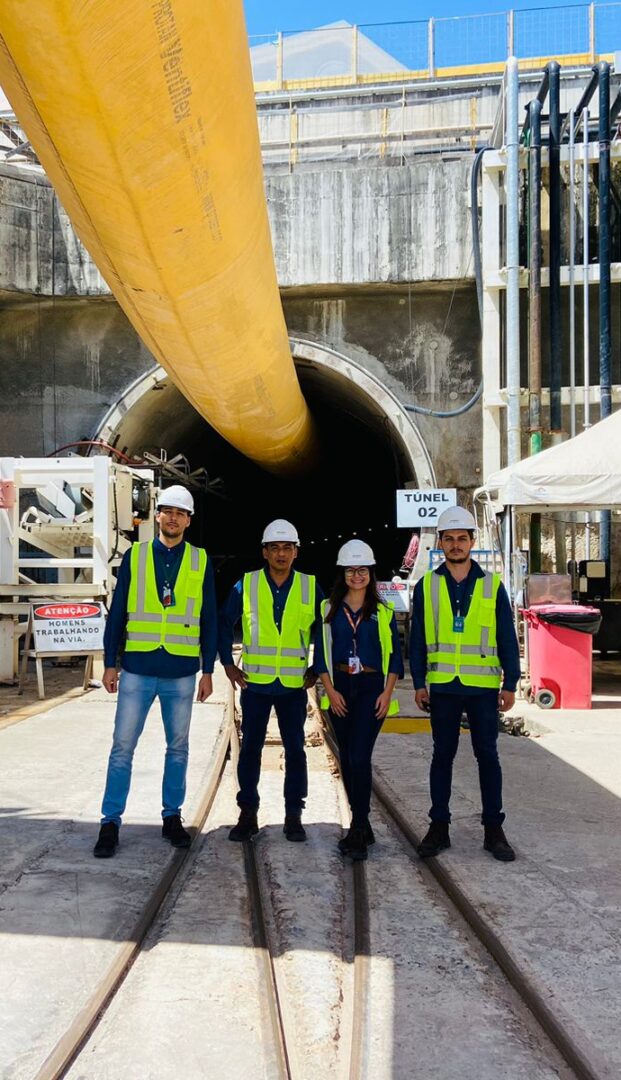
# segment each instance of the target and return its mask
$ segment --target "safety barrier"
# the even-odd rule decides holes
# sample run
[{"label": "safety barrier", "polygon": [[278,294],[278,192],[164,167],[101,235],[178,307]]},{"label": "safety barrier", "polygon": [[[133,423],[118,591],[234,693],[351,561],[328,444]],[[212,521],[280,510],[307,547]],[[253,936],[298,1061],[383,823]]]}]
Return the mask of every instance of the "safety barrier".
[{"label": "safety barrier", "polygon": [[341,23],[305,31],[284,31],[273,35],[249,36],[256,91],[301,90],[308,88],[463,76],[501,72],[508,56],[515,55],[523,70],[538,69],[552,58],[576,66],[591,64],[601,59],[611,60],[615,50],[621,50],[621,2],[605,4],[585,4],[512,10],[488,14],[403,22],[352,25]]}]

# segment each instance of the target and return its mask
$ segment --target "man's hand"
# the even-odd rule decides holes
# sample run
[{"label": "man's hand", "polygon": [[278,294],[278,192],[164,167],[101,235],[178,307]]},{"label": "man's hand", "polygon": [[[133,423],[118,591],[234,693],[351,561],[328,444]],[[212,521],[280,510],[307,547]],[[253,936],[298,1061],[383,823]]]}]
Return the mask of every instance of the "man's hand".
[{"label": "man's hand", "polygon": [[202,674],[199,682],[197,694],[197,702],[204,702],[212,695],[213,691],[212,674]]},{"label": "man's hand", "polygon": [[498,704],[500,712],[508,712],[514,705],[516,696],[514,692],[510,692],[506,690],[502,689],[499,691]]},{"label": "man's hand", "polygon": [[106,667],[103,674],[102,681],[104,687],[108,693],[112,694],[117,692],[118,686],[118,673],[116,667]]},{"label": "man's hand", "polygon": [[312,688],[317,682],[318,676],[311,668],[306,673],[304,677],[303,689],[307,690]]},{"label": "man's hand", "polygon": [[227,677],[234,689],[238,685],[242,689],[247,689],[247,680],[242,669],[233,664],[229,664],[227,665],[223,665]]},{"label": "man's hand", "polygon": [[424,687],[415,691],[415,702],[418,707],[426,712],[429,712],[430,702],[429,692],[427,688]]},{"label": "man's hand", "polygon": [[375,705],[375,714],[378,719],[383,719],[386,717],[390,703],[392,694],[390,690],[385,690],[377,697]]}]

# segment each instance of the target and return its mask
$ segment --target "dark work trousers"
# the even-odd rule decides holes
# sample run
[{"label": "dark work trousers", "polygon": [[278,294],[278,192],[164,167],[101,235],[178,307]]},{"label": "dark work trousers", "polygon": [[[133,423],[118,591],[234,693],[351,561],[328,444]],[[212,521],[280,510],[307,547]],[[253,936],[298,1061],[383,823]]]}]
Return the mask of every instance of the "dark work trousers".
[{"label": "dark work trousers", "polygon": [[461,716],[464,711],[469,721],[472,746],[478,765],[482,804],[482,824],[487,825],[503,824],[505,816],[502,810],[502,774],[497,750],[498,728],[498,691],[486,689],[477,694],[463,694],[440,691],[434,685],[430,689],[430,714],[433,742],[433,753],[430,771],[430,787],[432,803],[429,815],[431,820],[451,822],[449,806],[451,791],[453,762],[459,745]]},{"label": "dark work trousers", "polygon": [[347,714],[341,718],[330,709],[330,717],[338,745],[343,779],[352,812],[352,827],[363,826],[369,816],[372,785],[372,774],[371,759],[374,746],[383,723],[375,714],[375,704],[384,687],[385,680],[381,673],[363,673],[352,675],[336,670],[334,674],[334,688],[344,696],[347,706]]},{"label": "dark work trousers", "polygon": [[257,693],[249,688],[241,691],[242,727],[242,738],[238,764],[238,777],[239,787],[237,802],[241,808],[257,809],[259,805],[258,785],[260,776],[262,749],[264,745],[271,708],[275,709],[285,754],[284,800],[286,812],[298,813],[304,808],[308,782],[304,730],[306,716],[307,692],[302,688],[279,694]]}]

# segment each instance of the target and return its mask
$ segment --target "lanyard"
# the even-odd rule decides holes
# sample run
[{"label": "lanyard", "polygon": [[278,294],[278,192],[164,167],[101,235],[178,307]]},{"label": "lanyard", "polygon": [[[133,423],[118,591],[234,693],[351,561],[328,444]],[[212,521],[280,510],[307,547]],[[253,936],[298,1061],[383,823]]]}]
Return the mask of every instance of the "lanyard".
[{"label": "lanyard", "polygon": [[361,608],[354,616],[344,604],[343,609],[344,613],[349,623],[353,633],[353,655],[357,656],[357,630],[359,625],[362,620],[362,610]]}]

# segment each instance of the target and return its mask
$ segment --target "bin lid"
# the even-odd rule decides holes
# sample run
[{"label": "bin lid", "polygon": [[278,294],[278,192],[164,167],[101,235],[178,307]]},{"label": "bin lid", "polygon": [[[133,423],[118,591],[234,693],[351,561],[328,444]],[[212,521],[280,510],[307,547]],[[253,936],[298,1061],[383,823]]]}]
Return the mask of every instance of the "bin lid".
[{"label": "bin lid", "polygon": [[596,607],[578,604],[544,604],[532,606],[525,611],[526,615],[530,614],[550,625],[560,626],[580,632],[592,635],[596,634],[600,627],[602,619],[601,612]]}]

